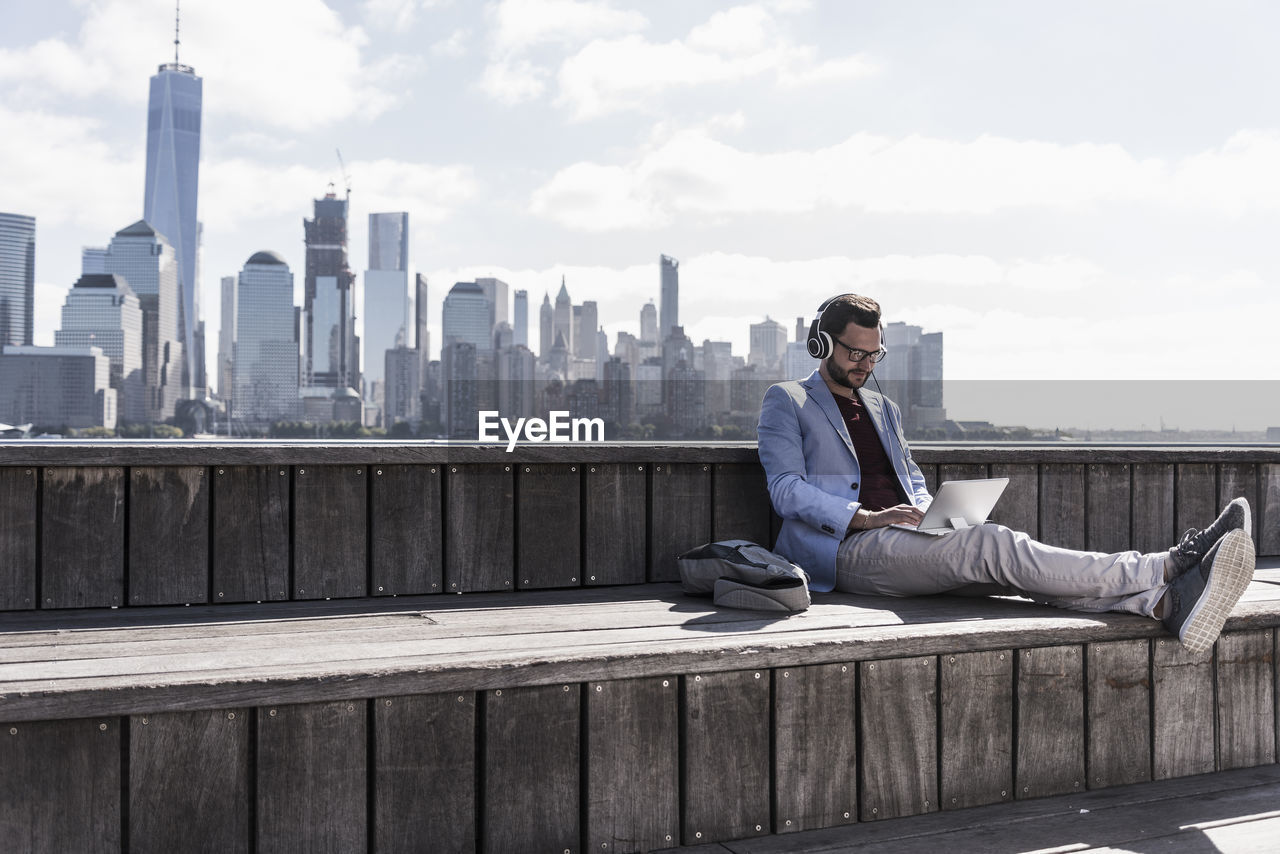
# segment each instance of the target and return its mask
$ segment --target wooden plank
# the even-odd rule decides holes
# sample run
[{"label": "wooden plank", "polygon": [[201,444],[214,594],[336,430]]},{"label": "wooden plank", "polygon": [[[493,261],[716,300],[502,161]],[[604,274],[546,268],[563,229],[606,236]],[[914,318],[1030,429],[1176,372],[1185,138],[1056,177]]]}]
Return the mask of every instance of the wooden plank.
[{"label": "wooden plank", "polygon": [[138,851],[191,851],[248,852],[251,836],[250,820],[249,709],[221,710],[139,715],[131,718],[129,742],[129,848]]},{"label": "wooden plank", "polygon": [[527,688],[493,690],[486,693],[484,715],[484,792],[481,831],[484,851],[550,851],[577,850],[579,843],[579,763],[580,687],[574,683]]},{"label": "wooden plank", "polygon": [[931,656],[866,662],[860,663],[860,724],[862,736],[862,752],[860,763],[861,820],[866,821],[932,812],[939,810],[937,735],[937,660]]},{"label": "wooden plank", "polygon": [[762,467],[757,464],[734,464],[718,463],[713,466],[712,489],[712,540],[744,539],[767,547],[770,534],[770,517],[771,507],[766,480]]},{"label": "wooden plank", "polygon": [[1256,548],[1260,543],[1259,508],[1259,466],[1251,463],[1224,463],[1218,466],[1218,478],[1219,488],[1217,505],[1220,509],[1236,497],[1244,497],[1248,501],[1252,516],[1254,544]]},{"label": "wooden plank", "polygon": [[1225,770],[1274,763],[1276,758],[1274,690],[1275,686],[1274,629],[1223,634],[1217,644],[1217,671],[1220,768]]},{"label": "wooden plank", "polygon": [[209,597],[209,486],[206,468],[201,467],[147,467],[129,469],[129,495],[128,598],[131,605],[189,604],[207,602]]},{"label": "wooden plank", "polygon": [[585,808],[587,850],[614,852],[646,851],[671,847],[679,843],[679,679],[670,677],[588,683],[586,698],[586,742],[583,748],[586,763]]},{"label": "wooden plank", "polygon": [[1014,754],[1013,741],[1013,710],[1014,706],[1013,651],[1005,650],[942,656],[940,660],[941,710],[941,803],[945,810],[1012,800],[1013,791]]},{"label": "wooden plank", "polygon": [[1086,693],[1089,729],[1088,760],[1088,784],[1091,789],[1151,780],[1150,668],[1150,643],[1147,639],[1088,644],[1086,648],[1088,682]]},{"label": "wooden plank", "polygon": [[438,593],[443,589],[443,538],[440,467],[424,465],[373,465],[370,536],[373,594],[381,596]]},{"label": "wooden plank", "polygon": [[581,482],[580,467],[575,464],[527,464],[518,467],[516,481],[517,525],[516,573],[520,589],[579,586],[582,575],[581,546]]},{"label": "wooden plank", "polygon": [[1258,554],[1265,556],[1280,555],[1280,464],[1266,464],[1259,466],[1259,484],[1260,488],[1259,505],[1254,512],[1254,523],[1259,533]]},{"label": "wooden plank", "polygon": [[775,832],[784,833],[848,824],[856,821],[857,781],[856,716],[856,665],[843,663],[782,668],[775,671],[774,716],[774,800]]},{"label": "wooden plank", "polygon": [[684,676],[684,766],[682,771],[683,817],[683,843],[690,845],[770,834],[770,670],[747,670]]},{"label": "wooden plank", "polygon": [[991,514],[993,520],[1016,531],[1025,532],[1036,539],[1039,535],[1039,468],[1033,464],[993,464],[990,468],[991,477],[1008,477],[1009,483]]},{"label": "wooden plank", "polygon": [[1055,646],[1021,650],[1018,655],[1017,682],[1017,761],[1015,790],[1018,798],[1037,798],[1057,794],[1083,791],[1085,778],[1085,738],[1083,654],[1080,646]]},{"label": "wooden plank", "polygon": [[216,466],[214,472],[212,581],[214,602],[255,602],[289,599],[290,525],[291,506],[290,491],[290,468],[282,466]]},{"label": "wooden plank", "polygon": [[677,581],[679,576],[675,558],[683,552],[711,541],[711,479],[710,466],[693,463],[663,463],[652,466],[649,498],[650,522],[648,554],[649,560],[648,581]]},{"label": "wooden plank", "polygon": [[1132,548],[1144,553],[1152,553],[1170,549],[1177,541],[1174,529],[1175,470],[1173,465],[1164,463],[1144,463],[1133,465],[1132,517]]},{"label": "wooden plank", "polygon": [[36,607],[37,483],[37,469],[33,467],[0,467],[0,610],[21,609],[32,609]]},{"label": "wooden plank", "polygon": [[1091,551],[1114,553],[1130,550],[1131,538],[1131,466],[1124,464],[1089,464],[1087,472],[1087,529],[1086,548]]},{"label": "wooden plank", "polygon": [[1215,750],[1213,650],[1197,655],[1189,654],[1177,640],[1160,638],[1153,643],[1153,728],[1154,778],[1165,779],[1212,772],[1216,768]]},{"label": "wooden plank", "polygon": [[469,851],[475,849],[475,789],[476,695],[468,693],[388,697],[373,700],[375,753],[374,790],[375,850],[381,854],[421,851],[428,842],[435,851]]},{"label": "wooden plank", "polygon": [[121,725],[118,718],[0,724],[0,829],[6,850],[45,854],[63,854],[67,852],[117,852],[121,850]]},{"label": "wooden plank", "polygon": [[1217,495],[1216,468],[1213,464],[1180,464],[1176,466],[1176,518],[1175,533],[1180,537],[1182,532],[1190,528],[1200,529],[1206,527],[1217,517],[1220,508],[1216,504]]},{"label": "wooden plank", "polygon": [[42,477],[41,595],[45,609],[124,605],[124,561],[125,481],[123,468],[89,467],[45,468]]},{"label": "wooden plank", "polygon": [[988,477],[988,466],[980,463],[944,463],[939,465],[938,472],[939,484],[953,480],[960,480],[983,479]]},{"label": "wooden plank", "polygon": [[600,463],[587,466],[585,474],[584,538],[584,564],[585,584],[591,585],[644,583],[646,576],[646,473],[644,464]]},{"label": "wooden plank", "polygon": [[297,466],[294,475],[294,567],[293,597],[299,599],[350,597],[366,595],[368,582],[367,551],[367,468],[363,466],[309,466]]},{"label": "wooden plank", "polygon": [[341,701],[302,705],[265,707],[257,710],[256,850],[264,852],[347,852],[366,849],[367,794],[366,789],[367,701]]},{"label": "wooden plank", "polygon": [[1042,465],[1040,475],[1039,521],[1040,540],[1048,544],[1065,548],[1082,549],[1086,548],[1086,525],[1085,502],[1086,475],[1085,466],[1081,464]]},{"label": "wooden plank", "polygon": [[445,482],[445,554],[444,575],[446,591],[454,593],[511,589],[514,575],[514,484],[512,466],[507,464],[448,465]]}]

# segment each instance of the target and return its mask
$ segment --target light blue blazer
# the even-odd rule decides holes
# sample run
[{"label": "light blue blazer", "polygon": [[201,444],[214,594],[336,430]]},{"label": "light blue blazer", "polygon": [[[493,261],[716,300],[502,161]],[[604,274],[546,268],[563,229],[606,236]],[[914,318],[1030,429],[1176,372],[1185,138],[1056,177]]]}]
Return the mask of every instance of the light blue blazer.
[{"label": "light blue blazer", "polygon": [[[758,428],[758,447],[774,509],[784,519],[774,550],[805,569],[811,578],[810,588],[821,593],[834,589],[836,555],[852,517],[860,506],[860,467],[848,432],[834,397],[817,370],[806,379],[774,384],[765,393]],[[859,395],[904,491],[921,510],[932,501],[920,469],[913,460],[903,433],[901,415],[897,405],[881,394],[862,389]]]}]

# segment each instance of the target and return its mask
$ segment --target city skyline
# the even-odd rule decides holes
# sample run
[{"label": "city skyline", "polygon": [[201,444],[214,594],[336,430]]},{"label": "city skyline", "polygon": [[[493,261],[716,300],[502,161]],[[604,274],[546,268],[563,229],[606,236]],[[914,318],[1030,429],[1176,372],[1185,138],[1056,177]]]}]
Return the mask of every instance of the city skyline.
[{"label": "city skyline", "polygon": [[[257,251],[279,252],[296,272],[305,269],[298,222],[329,183],[352,183],[350,256],[364,259],[368,213],[405,210],[415,227],[409,262],[431,281],[427,328],[439,342],[442,300],[454,282],[496,278],[538,303],[565,278],[578,302],[594,301],[612,344],[619,331],[639,332],[639,307],[660,296],[652,258],[664,252],[681,260],[680,318],[691,340],[729,340],[745,356],[749,326],[769,315],[788,326],[834,292],[858,289],[882,300],[887,319],[947,333],[948,380],[1214,379],[1225,367],[1182,354],[1211,330],[1232,330],[1231,378],[1273,380],[1264,320],[1280,308],[1279,261],[1268,246],[1280,218],[1280,118],[1267,86],[1279,63],[1259,34],[1273,31],[1279,12],[1267,4],[1242,2],[1213,13],[1196,4],[1173,4],[1157,17],[1142,3],[1079,3],[1070,15],[1007,1],[975,4],[763,2],[707,5],[510,0],[489,4],[289,0],[255,11],[253,33],[233,25],[250,7],[231,2],[183,8],[182,59],[202,72],[204,105],[200,220],[205,223],[202,286],[211,365],[221,280]],[[91,6],[57,3],[6,10],[0,45],[0,119],[25,131],[0,144],[7,211],[37,216],[36,343],[51,343],[66,292],[79,276],[79,247],[99,245],[139,216],[146,120],[145,82],[171,55],[172,3],[107,1]]]}]

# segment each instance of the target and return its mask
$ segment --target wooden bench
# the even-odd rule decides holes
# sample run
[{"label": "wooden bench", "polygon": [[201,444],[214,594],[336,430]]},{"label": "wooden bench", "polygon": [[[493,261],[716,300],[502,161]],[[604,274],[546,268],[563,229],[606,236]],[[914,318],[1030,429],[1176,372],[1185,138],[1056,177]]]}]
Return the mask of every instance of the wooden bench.
[{"label": "wooden bench", "polygon": [[[1154,622],[1122,614],[1080,615],[1011,600],[817,598],[811,611],[784,619],[716,608],[678,593],[671,556],[683,546],[736,535],[766,541],[772,526],[753,447],[542,448],[523,457],[481,448],[125,445],[0,449],[0,593],[10,611],[0,618],[0,831],[21,850],[337,850],[632,851],[826,827],[1275,762],[1280,566],[1269,560],[1212,655],[1192,660]],[[930,478],[1012,474],[1014,495],[1006,520],[1069,546],[1119,539],[1154,540],[1232,493],[1251,496],[1262,551],[1276,551],[1274,515],[1280,511],[1280,451],[1132,451],[937,449],[916,451]],[[452,597],[431,589],[489,591]]]}]

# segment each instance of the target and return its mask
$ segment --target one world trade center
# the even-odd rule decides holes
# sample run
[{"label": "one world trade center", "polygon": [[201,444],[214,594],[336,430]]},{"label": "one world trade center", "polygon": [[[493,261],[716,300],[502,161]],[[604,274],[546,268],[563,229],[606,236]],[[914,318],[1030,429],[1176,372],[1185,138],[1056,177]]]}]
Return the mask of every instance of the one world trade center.
[{"label": "one world trade center", "polygon": [[202,79],[196,75],[192,67],[179,64],[176,37],[174,62],[160,65],[157,73],[150,80],[146,160],[144,219],[157,231],[165,236],[174,249],[179,273],[179,330],[184,355],[182,385],[185,397],[204,397],[204,352],[199,327],[199,298],[197,282],[197,258],[200,237],[197,219],[197,200],[202,107]]}]

